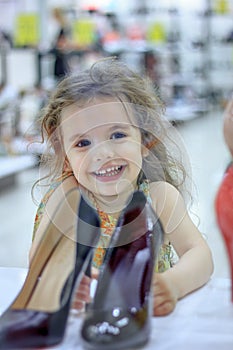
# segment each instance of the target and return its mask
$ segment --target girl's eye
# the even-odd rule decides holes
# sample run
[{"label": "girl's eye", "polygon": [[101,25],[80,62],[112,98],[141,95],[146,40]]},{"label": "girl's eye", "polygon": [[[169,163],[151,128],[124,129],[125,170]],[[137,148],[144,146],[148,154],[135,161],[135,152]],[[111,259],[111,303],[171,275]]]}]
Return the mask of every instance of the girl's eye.
[{"label": "girl's eye", "polygon": [[122,132],[116,132],[111,135],[111,139],[120,139],[126,137],[126,134]]},{"label": "girl's eye", "polygon": [[75,146],[80,148],[89,146],[91,143],[88,139],[82,139],[84,140],[80,140]]}]

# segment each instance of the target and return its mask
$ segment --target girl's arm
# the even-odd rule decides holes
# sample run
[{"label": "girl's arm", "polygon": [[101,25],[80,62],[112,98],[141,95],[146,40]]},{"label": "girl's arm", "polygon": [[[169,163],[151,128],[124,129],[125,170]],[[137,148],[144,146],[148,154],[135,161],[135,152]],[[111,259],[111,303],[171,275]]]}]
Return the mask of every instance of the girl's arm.
[{"label": "girl's arm", "polygon": [[171,185],[165,182],[151,184],[151,196],[154,203],[154,208],[159,216],[165,232],[165,241],[170,241],[179,257],[179,260],[175,266],[164,272],[155,276],[154,289],[155,298],[154,303],[154,314],[161,315],[171,312],[180,298],[204,285],[209,279],[213,271],[213,262],[211,252],[205,240],[197,228],[193,223],[187,211],[182,197],[178,191]]}]

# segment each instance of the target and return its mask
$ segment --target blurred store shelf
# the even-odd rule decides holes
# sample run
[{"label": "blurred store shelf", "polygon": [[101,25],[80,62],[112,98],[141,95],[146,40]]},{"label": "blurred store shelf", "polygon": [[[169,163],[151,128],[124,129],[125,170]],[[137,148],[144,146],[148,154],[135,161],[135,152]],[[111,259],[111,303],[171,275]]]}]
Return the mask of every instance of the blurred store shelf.
[{"label": "blurred store shelf", "polygon": [[4,190],[9,186],[11,186],[15,184],[17,175],[23,171],[33,167],[37,164],[37,160],[34,156],[30,155],[20,155],[16,156],[0,157],[0,192],[3,188]]}]

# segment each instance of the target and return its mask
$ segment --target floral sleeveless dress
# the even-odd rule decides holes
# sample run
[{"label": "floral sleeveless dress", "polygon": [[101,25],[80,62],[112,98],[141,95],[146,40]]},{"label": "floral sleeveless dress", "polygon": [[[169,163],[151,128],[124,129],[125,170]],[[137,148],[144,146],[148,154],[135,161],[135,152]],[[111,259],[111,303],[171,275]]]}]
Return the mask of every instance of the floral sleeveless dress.
[{"label": "floral sleeveless dress", "polygon": [[[94,253],[92,264],[95,268],[99,269],[103,261],[106,250],[110,242],[111,237],[116,225],[117,219],[110,215],[98,209],[97,208],[100,219],[101,227],[101,233],[99,241]],[[156,272],[163,272],[173,266],[173,256],[172,247],[170,243],[166,244],[163,244],[160,249],[159,255],[156,266]],[[43,198],[39,205],[36,215],[34,223],[33,238],[34,238],[42,216],[47,202],[49,198],[61,182],[60,181],[53,184]],[[146,196],[148,201],[151,202],[149,191],[149,183],[145,180],[138,188],[143,191]]]}]

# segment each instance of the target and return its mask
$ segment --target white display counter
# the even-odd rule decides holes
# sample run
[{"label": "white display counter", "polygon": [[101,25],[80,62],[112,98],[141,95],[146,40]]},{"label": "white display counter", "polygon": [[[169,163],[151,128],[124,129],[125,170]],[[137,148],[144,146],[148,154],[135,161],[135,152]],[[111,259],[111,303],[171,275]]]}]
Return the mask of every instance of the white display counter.
[{"label": "white display counter", "polygon": [[[219,279],[211,279],[205,286],[185,297],[179,301],[174,312],[168,316],[152,318],[152,328],[151,341],[142,349],[149,350],[172,350],[176,349],[183,350],[233,350],[233,304],[230,299],[231,294],[230,292],[231,284],[229,279],[217,278]],[[6,268],[2,267],[0,270],[0,281],[1,285],[0,292],[0,313],[8,307],[19,291],[24,281],[27,271],[26,269],[16,268]],[[83,349],[79,333],[83,315],[76,316],[71,313],[69,317],[65,338],[62,343],[57,346],[50,348],[54,350],[79,350]]]}]

